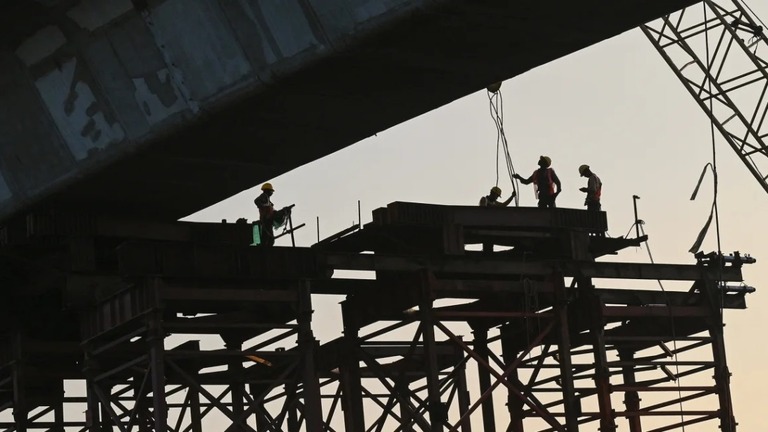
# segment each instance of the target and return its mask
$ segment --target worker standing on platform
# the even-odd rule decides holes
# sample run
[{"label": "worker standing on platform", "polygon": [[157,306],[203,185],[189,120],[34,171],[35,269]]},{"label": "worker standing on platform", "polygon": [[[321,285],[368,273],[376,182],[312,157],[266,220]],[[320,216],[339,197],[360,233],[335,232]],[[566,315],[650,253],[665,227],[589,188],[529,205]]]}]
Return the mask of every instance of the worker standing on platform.
[{"label": "worker standing on platform", "polygon": [[[508,199],[502,202],[498,201],[502,193],[501,188],[495,186],[490,189],[489,195],[482,197],[479,202],[479,207],[495,207],[499,208],[506,207],[509,205],[516,195],[516,193],[514,190]],[[483,243],[483,252],[492,253],[494,249],[494,245],[491,243]]]},{"label": "worker standing on platform", "polygon": [[268,247],[273,246],[275,241],[273,225],[275,214],[274,206],[270,198],[273,194],[274,190],[271,183],[264,183],[261,188],[262,192],[254,201],[259,210],[260,230],[261,244]]},{"label": "worker standing on platform", "polygon": [[579,190],[586,193],[585,205],[589,211],[601,211],[601,205],[600,201],[602,188],[602,183],[600,179],[596,174],[592,172],[589,166],[585,164],[580,166],[578,169],[580,176],[589,178],[588,179],[587,187],[580,188]]},{"label": "worker standing on platform", "polygon": [[505,207],[509,205],[516,195],[515,190],[511,195],[506,201],[500,202],[497,200],[501,197],[502,192],[500,188],[495,186],[490,189],[490,194],[481,198],[479,203],[480,207]]},{"label": "worker standing on platform", "polygon": [[[562,189],[561,183],[555,172],[551,167],[551,159],[546,156],[540,156],[538,163],[539,167],[528,179],[524,178],[517,173],[513,176],[524,184],[534,183],[535,190],[537,195],[539,208],[556,208],[555,200],[560,193]],[[554,189],[557,185],[557,190]]]}]

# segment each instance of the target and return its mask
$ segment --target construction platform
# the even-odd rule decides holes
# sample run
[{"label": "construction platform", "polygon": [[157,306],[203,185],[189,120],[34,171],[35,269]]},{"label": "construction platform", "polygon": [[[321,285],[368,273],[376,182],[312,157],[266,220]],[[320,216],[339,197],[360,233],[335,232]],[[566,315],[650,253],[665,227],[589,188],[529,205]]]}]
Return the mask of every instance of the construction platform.
[{"label": "construction platform", "polygon": [[[678,429],[736,431],[722,328],[722,309],[746,309],[741,267],[755,260],[743,255],[700,255],[694,264],[646,264],[599,260],[647,239],[608,237],[606,213],[567,209],[457,207],[397,202],[373,212],[373,222],[322,241],[310,248],[252,247],[250,224],[156,223],[79,214],[37,213],[0,231],[3,337],[0,346],[0,426],[7,430],[168,431],[472,431],[662,431]],[[312,295],[344,295],[340,316],[313,320]],[[331,321],[344,325],[338,338],[319,344],[312,330]],[[639,287],[646,281],[677,281],[665,290]]]}]

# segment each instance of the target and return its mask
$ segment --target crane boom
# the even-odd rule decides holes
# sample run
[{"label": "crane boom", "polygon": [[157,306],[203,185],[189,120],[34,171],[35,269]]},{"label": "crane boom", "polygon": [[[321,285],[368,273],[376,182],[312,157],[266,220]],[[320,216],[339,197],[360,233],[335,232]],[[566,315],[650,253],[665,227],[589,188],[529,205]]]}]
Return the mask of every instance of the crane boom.
[{"label": "crane boom", "polygon": [[751,9],[739,0],[704,0],[699,4],[679,11],[642,26],[642,30],[712,122],[766,192],[768,192],[768,145],[768,126],[765,121],[768,110],[768,46],[759,18],[751,13]]}]

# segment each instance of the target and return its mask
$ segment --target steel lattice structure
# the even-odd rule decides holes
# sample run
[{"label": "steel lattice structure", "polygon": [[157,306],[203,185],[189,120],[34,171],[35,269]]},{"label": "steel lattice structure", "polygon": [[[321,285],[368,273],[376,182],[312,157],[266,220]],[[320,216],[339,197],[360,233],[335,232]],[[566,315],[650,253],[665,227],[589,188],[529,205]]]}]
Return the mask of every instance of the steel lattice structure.
[{"label": "steel lattice structure", "polygon": [[[265,248],[248,246],[252,232],[249,224],[153,224],[84,215],[36,214],[3,229],[2,263],[18,265],[17,278],[6,278],[3,318],[7,331],[0,347],[0,426],[9,431],[53,430],[58,431],[330,431],[538,431],[619,430],[659,432],[683,427],[735,431],[720,309],[745,309],[745,289],[731,289],[724,283],[741,281],[741,265],[755,260],[740,256],[701,255],[695,265],[645,264],[595,261],[646,240],[602,237],[607,225],[604,213],[565,209],[451,207],[397,202],[374,212],[374,222],[311,248]],[[312,295],[345,295],[341,308],[342,336],[321,344],[315,339]],[[601,286],[609,279],[689,281],[688,289],[667,291]],[[376,279],[332,278],[335,270],[373,271]],[[495,243],[497,252],[478,252],[470,246]],[[71,382],[80,384],[81,392],[70,389]],[[56,271],[42,271],[43,262]]]},{"label": "steel lattice structure", "polygon": [[766,143],[768,127],[765,122],[768,111],[768,44],[765,37],[764,28],[739,0],[703,0],[701,4],[687,8],[642,26],[642,30],[725,139],[764,189],[768,192],[768,147]]}]

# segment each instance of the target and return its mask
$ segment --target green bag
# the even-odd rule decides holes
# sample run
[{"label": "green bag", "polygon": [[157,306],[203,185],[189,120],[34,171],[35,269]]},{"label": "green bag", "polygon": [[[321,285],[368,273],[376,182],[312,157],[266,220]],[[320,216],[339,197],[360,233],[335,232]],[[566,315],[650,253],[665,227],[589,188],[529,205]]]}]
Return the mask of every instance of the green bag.
[{"label": "green bag", "polygon": [[252,246],[257,246],[261,244],[260,225],[258,224],[253,224],[252,226],[253,232],[252,237],[253,235],[253,241]]}]

